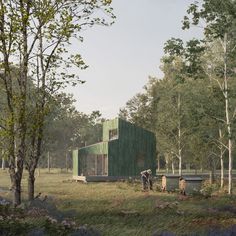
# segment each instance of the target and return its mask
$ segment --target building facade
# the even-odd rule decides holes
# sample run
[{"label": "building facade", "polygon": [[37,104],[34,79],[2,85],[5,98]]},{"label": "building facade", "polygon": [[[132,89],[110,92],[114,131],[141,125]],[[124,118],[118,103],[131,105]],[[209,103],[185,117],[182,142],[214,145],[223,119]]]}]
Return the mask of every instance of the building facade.
[{"label": "building facade", "polygon": [[78,149],[73,152],[73,177],[80,176],[138,176],[143,169],[151,169],[155,174],[156,168],[156,144],[155,135],[151,132],[130,123],[119,118],[107,121],[103,123],[103,137],[102,142]]}]

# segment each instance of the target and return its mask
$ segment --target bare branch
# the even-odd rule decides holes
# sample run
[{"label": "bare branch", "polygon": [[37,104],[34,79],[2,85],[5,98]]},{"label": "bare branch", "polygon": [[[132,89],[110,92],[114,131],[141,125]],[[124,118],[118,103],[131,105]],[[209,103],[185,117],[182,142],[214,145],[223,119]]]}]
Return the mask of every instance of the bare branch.
[{"label": "bare branch", "polygon": [[236,116],[236,106],[235,108],[232,116],[232,121]]},{"label": "bare branch", "polygon": [[[228,150],[228,145],[227,147],[224,143],[217,139],[214,139],[214,140]],[[218,147],[219,147],[219,146],[218,145]]]}]

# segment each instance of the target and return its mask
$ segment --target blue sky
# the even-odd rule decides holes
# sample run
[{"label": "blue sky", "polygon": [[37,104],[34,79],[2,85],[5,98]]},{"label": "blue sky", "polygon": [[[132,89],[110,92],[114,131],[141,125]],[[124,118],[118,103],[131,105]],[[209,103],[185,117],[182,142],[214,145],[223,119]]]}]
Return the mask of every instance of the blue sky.
[{"label": "blue sky", "polygon": [[188,6],[194,1],[192,0],[113,0],[112,6],[117,17],[115,24],[110,27],[102,27],[98,26],[87,30],[84,34],[84,42],[80,45],[73,44],[72,47],[78,49],[84,59],[89,66],[87,70],[78,73],[82,80],[86,80],[85,84],[77,86],[73,88],[68,88],[67,92],[73,93],[76,100],[75,106],[79,111],[89,113],[94,110],[100,110],[104,118],[111,118],[116,117],[121,107],[125,106],[125,103],[137,93],[142,91],[143,86],[147,83],[149,75],[161,78],[162,74],[159,68],[160,64],[160,60],[163,55],[163,46],[166,41],[172,37],[178,37],[187,40],[194,37],[198,38],[201,37],[201,30],[197,28],[187,31],[181,30],[181,22]]}]

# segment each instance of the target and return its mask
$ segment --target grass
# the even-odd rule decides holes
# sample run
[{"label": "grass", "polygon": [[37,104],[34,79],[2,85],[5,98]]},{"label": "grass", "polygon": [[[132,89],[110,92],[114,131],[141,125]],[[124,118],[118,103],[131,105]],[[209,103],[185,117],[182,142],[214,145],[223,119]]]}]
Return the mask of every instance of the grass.
[{"label": "grass", "polygon": [[[67,217],[73,218],[77,224],[93,226],[100,231],[102,235],[109,236],[126,236],[135,235],[139,236],[151,235],[155,232],[160,233],[164,231],[173,232],[178,235],[189,235],[194,232],[203,232],[198,235],[203,235],[210,227],[227,227],[236,224],[235,212],[236,198],[234,195],[230,197],[222,194],[218,194],[210,198],[205,198],[201,196],[187,197],[187,198],[180,196],[176,193],[169,194],[155,191],[151,192],[142,192],[140,183],[114,182],[116,183],[90,183],[86,184],[71,181],[71,173],[61,173],[55,170],[50,174],[45,170],[41,172],[40,176],[36,176],[36,194],[41,192],[43,196],[46,195],[51,197],[60,211]],[[10,185],[9,177],[7,171],[0,170],[0,188],[7,189]],[[23,193],[23,200],[26,200],[27,192],[27,177],[25,174],[22,181]],[[11,199],[11,193],[0,191],[0,196]]]}]

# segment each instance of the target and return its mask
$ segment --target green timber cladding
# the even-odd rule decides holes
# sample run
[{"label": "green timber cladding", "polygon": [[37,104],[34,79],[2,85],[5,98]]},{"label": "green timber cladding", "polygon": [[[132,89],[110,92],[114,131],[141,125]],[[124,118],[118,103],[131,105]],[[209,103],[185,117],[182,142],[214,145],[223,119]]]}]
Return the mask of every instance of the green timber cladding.
[{"label": "green timber cladding", "polygon": [[151,132],[130,123],[119,118],[107,121],[103,123],[103,142],[84,147],[74,151],[73,156],[73,175],[76,176],[103,175],[108,176],[138,176],[143,169],[151,169],[155,174],[156,166],[156,144],[155,135]]}]

